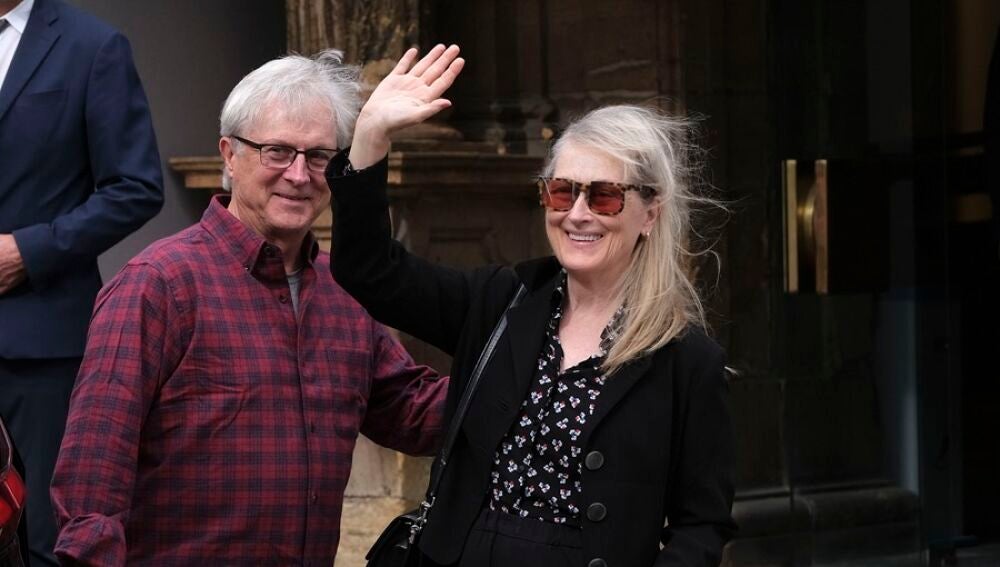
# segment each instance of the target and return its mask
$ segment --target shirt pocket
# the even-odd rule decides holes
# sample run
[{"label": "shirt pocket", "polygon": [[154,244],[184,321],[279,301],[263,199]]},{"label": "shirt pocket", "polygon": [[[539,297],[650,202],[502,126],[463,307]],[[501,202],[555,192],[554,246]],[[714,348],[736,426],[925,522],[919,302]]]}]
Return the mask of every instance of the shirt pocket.
[{"label": "shirt pocket", "polygon": [[325,382],[334,387],[349,390],[354,390],[360,394],[366,399],[371,388],[373,357],[372,351],[357,348],[338,346],[320,346],[315,347],[324,353],[319,357],[321,366],[308,373],[312,375],[306,377],[317,379],[321,384]]},{"label": "shirt pocket", "polygon": [[253,396],[262,389],[274,390],[270,387],[277,379],[275,367],[253,356],[258,350],[247,344],[228,344],[209,346],[203,345],[191,349],[179,366],[164,383],[160,390],[158,404],[167,411],[175,410],[185,412],[194,410],[199,415],[219,414],[234,415],[259,403]]}]

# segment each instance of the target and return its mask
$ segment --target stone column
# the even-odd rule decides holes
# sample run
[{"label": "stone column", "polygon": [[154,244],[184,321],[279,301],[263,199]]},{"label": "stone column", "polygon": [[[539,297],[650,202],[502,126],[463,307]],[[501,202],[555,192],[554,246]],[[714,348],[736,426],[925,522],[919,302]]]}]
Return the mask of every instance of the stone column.
[{"label": "stone column", "polygon": [[415,0],[286,0],[288,50],[307,55],[332,47],[343,50],[350,61],[373,64],[386,59],[394,60],[409,46],[417,45],[419,41],[420,16],[421,4],[431,4]]},{"label": "stone column", "polygon": [[[327,48],[335,48],[344,51],[346,61],[362,65],[362,79],[368,89],[373,89],[391,70],[408,47],[419,46],[423,52],[429,45],[427,34],[421,32],[422,22],[432,19],[434,0],[286,0],[288,51],[310,55]],[[434,123],[407,130],[402,138],[432,138],[455,139],[459,137],[455,130]]]}]

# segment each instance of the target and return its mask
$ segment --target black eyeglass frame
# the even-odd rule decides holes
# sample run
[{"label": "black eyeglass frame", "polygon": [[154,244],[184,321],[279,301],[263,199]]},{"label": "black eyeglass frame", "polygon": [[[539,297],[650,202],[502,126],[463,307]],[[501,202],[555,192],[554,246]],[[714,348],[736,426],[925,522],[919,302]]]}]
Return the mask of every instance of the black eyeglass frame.
[{"label": "black eyeglass frame", "polygon": [[[621,183],[600,180],[587,183],[579,182],[571,179],[539,176],[536,182],[539,192],[539,204],[548,209],[558,212],[566,212],[572,208],[581,192],[586,194],[586,202],[589,210],[595,214],[605,216],[615,216],[624,211],[626,191],[638,191],[643,198],[651,198],[657,194],[657,190],[653,186]],[[620,199],[620,208],[614,212],[601,212],[594,209],[592,205],[593,193],[590,189],[592,185],[599,185],[617,189],[621,192]],[[546,194],[549,194],[548,185],[550,181],[561,181],[569,184],[571,189],[571,197],[570,206],[565,208],[557,208],[546,204]]]},{"label": "black eyeglass frame", "polygon": [[[282,170],[286,169],[292,165],[301,153],[304,157],[307,168],[311,171],[322,173],[325,172],[326,166],[340,150],[335,148],[309,148],[301,150],[293,147],[281,144],[263,144],[255,142],[239,136],[232,135],[231,137],[243,143],[257,151],[262,165],[271,169]],[[278,148],[292,152],[291,158],[286,165],[282,166],[265,163],[264,148]],[[321,155],[325,160],[322,166],[314,166],[310,159],[310,152],[323,152]],[[330,155],[325,155],[328,151]]]}]

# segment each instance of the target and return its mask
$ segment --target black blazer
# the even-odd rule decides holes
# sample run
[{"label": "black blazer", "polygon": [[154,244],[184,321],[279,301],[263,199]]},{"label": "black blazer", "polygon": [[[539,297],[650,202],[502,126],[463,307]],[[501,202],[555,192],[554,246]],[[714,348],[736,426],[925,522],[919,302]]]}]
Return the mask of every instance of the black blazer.
[{"label": "black blazer", "polygon": [[[386,161],[348,177],[328,176],[336,204],[331,268],[339,283],[359,300],[377,319],[431,343],[454,357],[447,411],[451,415],[482,348],[499,317],[521,282],[528,288],[524,299],[510,312],[508,328],[484,374],[462,428],[421,541],[421,550],[435,562],[445,564],[456,562],[472,525],[488,496],[489,480],[495,449],[511,425],[528,390],[550,315],[550,299],[561,268],[554,258],[534,260],[510,269],[494,266],[463,272],[434,265],[409,254],[392,238],[385,189],[387,165]],[[590,436],[582,441],[587,457],[582,478],[583,540],[588,564],[627,567],[654,565],[718,565],[723,547],[736,529],[730,514],[733,496],[734,440],[726,398],[724,356],[720,347],[699,330],[693,329],[653,354],[634,361],[610,377],[599,399]],[[338,159],[328,172],[341,171]]]},{"label": "black blazer", "polygon": [[61,0],[36,0],[0,93],[0,234],[13,233],[26,268],[28,280],[0,297],[0,359],[81,357],[94,300],[101,285],[97,257],[159,212],[163,199],[161,167],[147,100],[134,66],[127,38],[107,24]]}]

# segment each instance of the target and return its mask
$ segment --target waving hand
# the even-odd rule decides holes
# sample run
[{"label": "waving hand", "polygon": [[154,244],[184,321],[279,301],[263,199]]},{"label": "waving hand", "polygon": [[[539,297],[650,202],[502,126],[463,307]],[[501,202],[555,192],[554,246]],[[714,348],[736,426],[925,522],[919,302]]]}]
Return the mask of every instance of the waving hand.
[{"label": "waving hand", "polygon": [[458,57],[459,49],[455,44],[449,47],[439,44],[417,62],[418,51],[413,47],[406,52],[389,75],[382,80],[360,112],[349,159],[355,168],[360,169],[376,163],[389,151],[389,134],[406,127],[420,123],[451,105],[450,101],[441,97],[452,84],[464,65],[464,60]]}]

